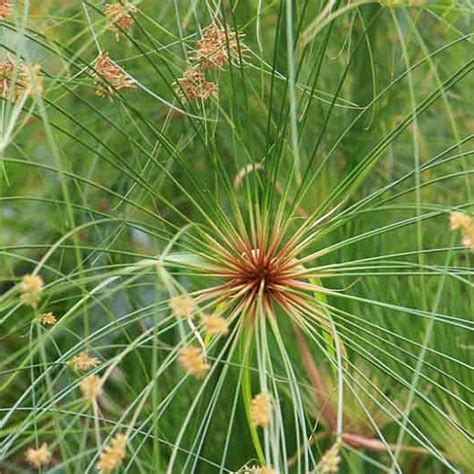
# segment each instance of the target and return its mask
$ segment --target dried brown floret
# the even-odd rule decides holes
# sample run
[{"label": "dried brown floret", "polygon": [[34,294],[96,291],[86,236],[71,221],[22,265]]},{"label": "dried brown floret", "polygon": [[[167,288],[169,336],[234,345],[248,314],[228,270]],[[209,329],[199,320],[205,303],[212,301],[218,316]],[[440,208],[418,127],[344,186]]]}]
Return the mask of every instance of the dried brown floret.
[{"label": "dried brown floret", "polygon": [[196,69],[188,69],[184,74],[182,78],[178,79],[178,84],[176,88],[176,92],[183,101],[193,101],[206,100],[212,97],[217,98],[218,94],[218,85],[208,80],[204,77],[203,73]]},{"label": "dried brown floret", "polygon": [[216,68],[221,68],[225,66],[231,58],[237,58],[239,55],[239,46],[241,54],[247,50],[241,41],[244,35],[240,33],[235,32],[218,28],[215,26],[209,26],[203,30],[203,36],[198,42],[198,48],[194,56],[190,58],[198,63],[201,70]]},{"label": "dried brown floret", "polygon": [[102,382],[101,378],[95,375],[90,375],[84,378],[80,384],[80,388],[83,398],[88,401],[93,402],[97,400],[97,397],[101,394],[102,388]]},{"label": "dried brown floret", "polygon": [[474,222],[472,218],[468,215],[462,212],[455,211],[450,214],[450,229],[454,231],[460,229],[462,233],[462,244],[467,247],[474,251]]},{"label": "dried brown floret", "polygon": [[100,364],[100,360],[94,357],[90,357],[87,352],[83,352],[69,360],[67,364],[75,370],[80,370],[84,371],[97,366]]},{"label": "dried brown floret", "polygon": [[249,466],[246,465],[234,474],[276,474],[276,471],[270,467],[266,466],[259,466],[255,465]]},{"label": "dried brown floret", "polygon": [[0,0],[0,18],[5,18],[9,16],[12,13],[13,9],[11,5],[10,1],[6,0]]},{"label": "dried brown floret", "polygon": [[50,463],[52,458],[52,454],[49,449],[47,443],[43,443],[40,448],[34,449],[36,448],[29,448],[26,452],[25,457],[27,462],[34,467],[38,469]]},{"label": "dried brown floret", "polygon": [[55,324],[56,324],[57,320],[56,316],[51,312],[47,312],[49,313],[44,313],[39,316],[38,315],[37,321],[41,323],[42,324],[51,326]]},{"label": "dried brown floret", "polygon": [[104,13],[108,21],[107,29],[116,33],[117,42],[120,37],[120,33],[128,31],[132,27],[134,20],[130,13],[137,13],[138,9],[133,5],[127,2],[123,4],[119,3],[107,4],[104,9]]},{"label": "dried brown floret", "polygon": [[20,284],[19,288],[21,295],[21,302],[26,305],[31,307],[36,308],[40,300],[44,285],[42,278],[38,275],[32,275],[28,274],[23,276],[22,281]]},{"label": "dried brown floret", "polygon": [[40,67],[38,64],[26,65],[20,62],[16,63],[8,59],[0,62],[0,95],[5,98],[10,98],[15,101],[16,101],[25,93],[30,96],[41,94],[42,90],[43,90],[42,79],[40,75]]},{"label": "dried brown floret", "polygon": [[340,443],[335,443],[332,447],[325,452],[319,464],[318,468],[318,472],[326,474],[337,474],[341,460],[339,453],[340,449]]},{"label": "dried brown floret", "polygon": [[471,249],[470,250],[474,251],[474,223],[473,223],[466,229],[465,229],[463,233],[462,244],[467,247]]},{"label": "dried brown floret", "polygon": [[194,302],[192,298],[186,295],[178,295],[170,299],[170,307],[177,316],[191,318],[193,315],[195,308]]},{"label": "dried brown floret", "polygon": [[251,403],[250,414],[250,418],[253,425],[256,426],[268,427],[270,423],[271,413],[271,406],[272,408],[271,399],[269,394],[263,392],[256,395],[253,399]]},{"label": "dried brown floret", "polygon": [[229,329],[229,325],[228,321],[224,318],[220,316],[212,315],[202,316],[202,321],[205,328],[207,334],[212,336],[217,335],[222,335],[227,334]]},{"label": "dried brown floret", "polygon": [[[102,52],[96,61],[95,68],[97,72],[96,76],[98,80],[96,90],[96,94],[102,97],[113,98],[117,90],[130,89],[136,88],[136,84],[134,80],[127,75],[120,67],[111,60],[108,52]],[[107,82],[100,81],[101,78]]]},{"label": "dried brown floret", "polygon": [[112,441],[110,445],[105,447],[103,451],[100,454],[100,458],[96,466],[100,473],[101,474],[109,474],[121,464],[124,459],[126,455],[126,450],[127,436],[119,433],[115,437]]},{"label": "dried brown floret", "polygon": [[197,347],[193,346],[189,346],[180,350],[178,361],[182,366],[189,374],[193,375],[197,378],[203,378],[210,368],[210,365],[206,361],[201,349]]},{"label": "dried brown floret", "polygon": [[464,213],[463,212],[455,211],[456,212],[451,212],[450,217],[450,230],[464,229],[468,228],[471,224],[472,220],[471,217]]}]

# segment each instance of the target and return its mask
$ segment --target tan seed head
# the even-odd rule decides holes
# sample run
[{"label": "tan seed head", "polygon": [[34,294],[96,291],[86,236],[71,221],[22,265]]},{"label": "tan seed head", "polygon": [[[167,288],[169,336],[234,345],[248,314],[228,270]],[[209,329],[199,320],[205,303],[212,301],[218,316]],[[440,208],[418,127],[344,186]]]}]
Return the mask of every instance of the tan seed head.
[{"label": "tan seed head", "polygon": [[229,329],[229,325],[228,321],[224,318],[220,316],[212,315],[202,316],[202,321],[205,328],[207,334],[211,336],[220,335],[224,335],[228,333]]},{"label": "tan seed head", "polygon": [[271,415],[271,406],[272,408],[271,399],[269,394],[263,392],[256,395],[253,399],[251,403],[250,416],[251,421],[254,426],[268,427],[270,423]]},{"label": "tan seed head", "polygon": [[91,402],[95,402],[101,394],[102,390],[102,381],[99,376],[94,375],[90,375],[84,378],[80,384],[80,388],[83,398],[87,401]]},{"label": "tan seed head", "polygon": [[100,360],[94,357],[90,357],[87,352],[83,352],[76,356],[75,356],[66,363],[75,370],[80,370],[85,371],[100,365]]},{"label": "tan seed head", "polygon": [[125,458],[126,454],[126,450],[127,436],[119,433],[115,437],[111,442],[110,446],[106,446],[100,454],[99,460],[96,466],[100,473],[101,474],[109,474],[120,465]]},{"label": "tan seed head", "polygon": [[180,350],[178,360],[182,367],[186,370],[188,374],[192,375],[199,379],[204,377],[209,370],[210,366],[206,361],[201,349],[197,347],[193,346],[189,346]]},{"label": "tan seed head", "polygon": [[47,443],[43,443],[40,448],[28,448],[25,455],[26,460],[29,464],[38,469],[50,463],[52,458],[52,454],[49,449]]}]

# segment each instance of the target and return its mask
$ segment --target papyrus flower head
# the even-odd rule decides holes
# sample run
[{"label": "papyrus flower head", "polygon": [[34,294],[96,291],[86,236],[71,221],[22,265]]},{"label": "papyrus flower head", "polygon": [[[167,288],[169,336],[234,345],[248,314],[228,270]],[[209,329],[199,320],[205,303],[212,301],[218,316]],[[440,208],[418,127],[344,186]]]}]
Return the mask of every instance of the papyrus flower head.
[{"label": "papyrus flower head", "polygon": [[0,0],[0,18],[5,18],[9,16],[12,12],[13,10],[11,4],[9,0]]},{"label": "papyrus flower head", "polygon": [[247,50],[240,41],[244,35],[228,30],[221,29],[215,26],[209,26],[203,30],[202,38],[198,42],[198,48],[196,52],[190,59],[197,62],[200,69],[204,70],[214,68],[221,68],[225,66],[232,57],[238,57],[239,51],[239,46],[242,53]]},{"label": "papyrus flower head", "polygon": [[182,78],[178,79],[177,83],[176,92],[183,101],[193,101],[206,100],[212,97],[217,98],[218,94],[218,86],[213,82],[207,80],[202,72],[195,68],[186,70]]},{"label": "papyrus flower head", "polygon": [[206,333],[211,336],[218,335],[223,335],[228,333],[229,329],[229,324],[227,320],[221,316],[213,315],[207,315],[202,317],[202,320]]},{"label": "papyrus flower head", "polygon": [[207,363],[202,351],[200,348],[193,346],[187,346],[189,347],[182,348],[179,353],[178,360],[182,367],[186,370],[188,374],[195,376],[197,378],[203,378],[210,368],[210,365]]},{"label": "papyrus flower head", "polygon": [[455,211],[450,213],[450,229],[453,230],[462,229],[466,229],[471,225],[472,221],[471,217],[463,212]]},{"label": "papyrus flower head", "polygon": [[450,230],[456,230],[460,229],[462,233],[462,244],[467,247],[474,251],[474,223],[472,218],[468,215],[462,212],[455,211],[450,214]]},{"label": "papyrus flower head", "polygon": [[83,398],[87,401],[91,402],[95,402],[100,395],[102,390],[102,382],[101,378],[95,375],[89,375],[82,380],[80,384],[80,388]]},{"label": "papyrus flower head", "polygon": [[176,316],[183,317],[191,318],[193,316],[195,309],[195,304],[192,298],[186,295],[179,295],[171,298],[170,301],[170,307]]},{"label": "papyrus flower head", "polygon": [[[102,52],[97,59],[95,63],[96,75],[98,81],[97,83],[96,94],[102,97],[113,98],[117,90],[132,89],[136,88],[136,82],[130,77],[115,63],[111,60],[108,52]],[[101,79],[105,80],[105,82],[101,80]]]},{"label": "papyrus flower head", "polygon": [[40,448],[29,448],[26,452],[25,457],[27,462],[34,467],[38,469],[50,463],[52,458],[52,454],[49,449],[47,443],[43,443]]},{"label": "papyrus flower head", "polygon": [[75,370],[80,370],[85,371],[100,365],[100,360],[94,357],[90,357],[87,352],[83,352],[76,356],[75,356],[66,363]]},{"label": "papyrus flower head", "polygon": [[119,433],[115,437],[111,442],[109,446],[106,446],[100,454],[99,460],[96,466],[101,474],[109,474],[120,465],[125,458],[126,454],[126,450],[127,436]]},{"label": "papyrus flower head", "polygon": [[325,452],[318,466],[319,470],[317,471],[326,474],[337,474],[341,460],[339,453],[340,449],[340,443],[335,443],[332,447]]},{"label": "papyrus flower head", "polygon": [[253,399],[251,403],[250,414],[251,423],[255,426],[268,427],[270,423],[271,415],[271,409],[272,407],[270,395],[263,392],[256,395]]},{"label": "papyrus flower head", "polygon": [[138,9],[133,5],[128,2],[124,2],[123,4],[116,2],[118,3],[107,4],[104,9],[104,14],[108,20],[107,25],[107,29],[116,33],[117,40],[119,40],[120,33],[128,31],[133,25],[134,21],[131,13],[137,13]]},{"label": "papyrus flower head", "polygon": [[37,319],[41,324],[49,326],[56,324],[57,320],[56,316],[51,312],[47,312],[40,315]]},{"label": "papyrus flower head", "polygon": [[276,474],[276,471],[272,468],[268,466],[260,466],[256,465],[248,466],[246,465],[238,471],[237,471],[233,474]]},{"label": "papyrus flower head", "polygon": [[465,229],[463,233],[462,244],[467,247],[474,251],[474,223],[473,223],[466,229]]},{"label": "papyrus flower head", "polygon": [[44,283],[42,279],[39,275],[32,275],[28,274],[23,276],[22,281],[19,286],[19,290],[21,294],[21,302],[26,305],[31,307],[36,308],[41,298],[41,295],[43,291]]},{"label": "papyrus flower head", "polygon": [[23,94],[31,96],[42,94],[43,88],[42,78],[40,74],[40,66],[37,64],[27,65],[21,62],[14,62],[9,59],[0,62],[0,95],[5,98],[10,98],[17,102]]}]

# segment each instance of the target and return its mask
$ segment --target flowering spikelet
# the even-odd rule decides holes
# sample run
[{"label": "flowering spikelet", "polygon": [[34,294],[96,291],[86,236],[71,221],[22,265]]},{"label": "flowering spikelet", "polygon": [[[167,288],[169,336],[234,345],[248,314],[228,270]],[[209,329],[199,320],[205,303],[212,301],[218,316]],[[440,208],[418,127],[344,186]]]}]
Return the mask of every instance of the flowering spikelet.
[{"label": "flowering spikelet", "polygon": [[184,317],[191,318],[193,315],[195,308],[194,300],[190,297],[185,295],[178,295],[170,299],[170,307],[175,314],[180,317]]},{"label": "flowering spikelet", "polygon": [[42,324],[51,326],[55,324],[57,322],[57,318],[56,317],[52,312],[47,312],[49,313],[44,313],[40,315],[37,319],[38,322]]},{"label": "flowering spikelet", "polygon": [[28,89],[29,95],[34,96],[40,95],[43,91],[43,82],[42,78],[40,74],[41,68],[39,64],[33,64],[28,66],[24,66],[24,70],[23,74],[25,83],[25,89]]},{"label": "flowering spikelet", "polygon": [[182,367],[186,370],[188,374],[194,375],[197,379],[203,378],[210,368],[210,365],[206,361],[201,349],[197,347],[193,346],[189,346],[180,350],[178,360]]},{"label": "flowering spikelet", "polygon": [[270,467],[266,466],[255,466],[257,465],[248,466],[246,465],[234,474],[276,474],[276,471]]},{"label": "flowering spikelet", "polygon": [[44,284],[42,278],[38,275],[28,275],[23,275],[22,281],[19,288],[21,295],[21,302],[26,305],[36,308],[41,298],[41,294],[43,290]]},{"label": "flowering spikelet", "polygon": [[102,390],[102,381],[99,376],[94,375],[90,375],[84,378],[80,384],[80,388],[83,398],[88,401],[92,402],[96,401]]},{"label": "flowering spikelet", "polygon": [[66,363],[75,370],[80,370],[85,371],[95,367],[100,364],[100,360],[94,357],[90,357],[87,352],[83,352],[78,355],[74,357]]},{"label": "flowering spikelet", "polygon": [[[238,57],[239,51],[239,40],[243,35],[235,32],[222,30],[214,26],[209,26],[203,30],[203,36],[198,42],[198,48],[195,55],[190,58],[197,62],[201,70],[216,68],[221,68],[233,57]],[[247,50],[241,43],[240,47],[241,53]]]},{"label": "flowering spikelet", "polygon": [[97,84],[96,93],[98,96],[105,97],[112,99],[116,90],[128,89],[132,89],[136,88],[136,84],[134,80],[127,75],[122,69],[109,58],[109,53],[105,52],[102,52],[96,61],[95,68],[97,72],[96,77],[104,79],[108,83],[98,82]]},{"label": "flowering spikelet", "polygon": [[259,474],[276,474],[276,471],[270,467],[266,466],[262,466],[260,469]]},{"label": "flowering spikelet", "polygon": [[226,319],[220,316],[212,315],[202,316],[202,321],[205,328],[207,334],[211,336],[218,335],[223,335],[228,333],[228,327],[229,323]]},{"label": "flowering spikelet", "polygon": [[467,229],[471,225],[472,221],[471,217],[466,214],[465,213],[456,211],[457,212],[451,212],[450,217],[450,229],[452,230],[463,229]]},{"label": "flowering spikelet", "polygon": [[9,16],[12,12],[12,7],[9,1],[7,0],[0,0],[0,18],[5,18]]},{"label": "flowering spikelet", "polygon": [[184,101],[191,101],[206,100],[212,97],[217,98],[218,94],[218,85],[211,81],[208,81],[200,71],[196,69],[188,69],[184,74],[182,78],[178,79],[178,84],[175,90],[179,97]]},{"label": "flowering spikelet", "polygon": [[332,447],[325,452],[319,464],[319,468],[318,472],[326,474],[334,474],[338,472],[341,459],[339,455],[340,445],[339,443],[335,443]]},{"label": "flowering spikelet", "polygon": [[462,212],[452,212],[450,215],[450,230],[456,230],[460,229],[462,233],[462,244],[467,247],[474,251],[474,222],[470,216]]},{"label": "flowering spikelet", "polygon": [[271,410],[271,400],[270,396],[266,393],[258,393],[253,399],[251,403],[250,416],[251,421],[254,426],[259,426],[266,427],[270,424]]},{"label": "flowering spikelet", "polygon": [[33,448],[29,448],[26,452],[25,457],[28,463],[38,469],[50,463],[51,462],[52,454],[49,450],[47,443],[43,443],[40,448],[37,449]]},{"label": "flowering spikelet", "polygon": [[463,235],[462,244],[467,247],[474,251],[474,224],[473,222],[463,233]]},{"label": "flowering spikelet", "polygon": [[17,101],[23,93],[25,93],[30,96],[41,94],[43,88],[42,83],[42,79],[40,75],[40,68],[39,64],[27,65],[20,63],[15,63],[8,59],[0,62],[0,95],[5,98],[11,97],[13,100]]},{"label": "flowering spikelet", "polygon": [[121,32],[125,32],[129,30],[132,26],[134,22],[133,18],[129,13],[137,13],[138,9],[132,5],[128,3],[123,4],[119,3],[107,4],[104,9],[104,13],[108,21],[107,29],[116,33],[116,38],[118,42],[120,38],[119,36]]},{"label": "flowering spikelet", "polygon": [[110,445],[105,447],[103,451],[100,454],[100,458],[96,466],[101,474],[109,474],[122,463],[126,455],[126,450],[127,436],[119,433],[115,437],[112,441]]}]

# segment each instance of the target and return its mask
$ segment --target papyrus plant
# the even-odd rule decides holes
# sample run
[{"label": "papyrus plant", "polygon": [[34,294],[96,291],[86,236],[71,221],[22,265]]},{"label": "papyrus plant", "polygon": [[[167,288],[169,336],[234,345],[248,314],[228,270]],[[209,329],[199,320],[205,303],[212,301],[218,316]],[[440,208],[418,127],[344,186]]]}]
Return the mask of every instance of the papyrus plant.
[{"label": "papyrus plant", "polygon": [[469,472],[474,464],[472,445],[472,162],[472,2],[256,0],[110,1],[23,1],[0,2],[1,53],[0,66],[0,472],[268,473]]}]

